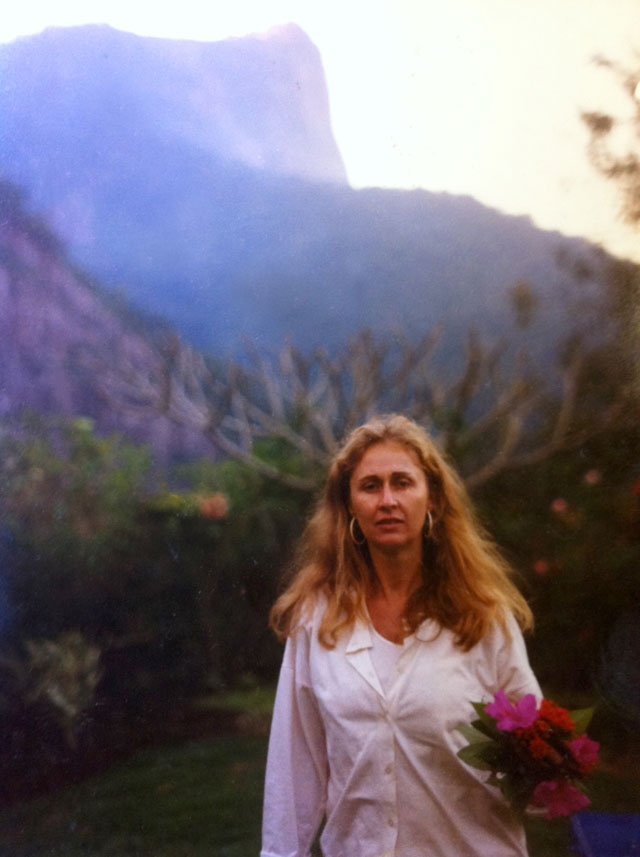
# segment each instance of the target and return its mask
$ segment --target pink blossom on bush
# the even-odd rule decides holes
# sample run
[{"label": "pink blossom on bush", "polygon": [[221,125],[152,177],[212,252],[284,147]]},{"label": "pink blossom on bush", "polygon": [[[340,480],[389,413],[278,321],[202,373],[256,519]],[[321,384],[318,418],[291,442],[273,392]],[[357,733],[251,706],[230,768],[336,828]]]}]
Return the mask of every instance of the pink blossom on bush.
[{"label": "pink blossom on bush", "polygon": [[228,512],[228,501],[225,495],[221,493],[216,493],[202,499],[200,503],[200,514],[205,518],[216,520],[224,518]]},{"label": "pink blossom on bush", "polygon": [[544,559],[538,559],[533,566],[534,573],[540,576],[546,576],[550,570],[550,565],[548,561]]},{"label": "pink blossom on bush", "polygon": [[544,781],[538,784],[533,792],[532,801],[534,805],[546,808],[546,819],[567,816],[590,805],[590,801],[585,795],[566,780],[561,779],[554,781]]},{"label": "pink blossom on bush", "polygon": [[589,486],[593,486],[598,484],[602,480],[602,475],[600,471],[596,469],[591,469],[585,473],[584,478],[584,482]]},{"label": "pink blossom on bush", "polygon": [[554,514],[559,515],[564,515],[568,511],[569,505],[565,499],[561,498],[556,498],[551,504],[551,510]]},{"label": "pink blossom on bush", "polygon": [[506,732],[512,732],[518,729],[526,729],[533,724],[537,717],[537,706],[534,694],[528,694],[515,704],[510,703],[504,691],[500,690],[495,694],[494,701],[485,707],[485,712],[495,720],[498,730]]},{"label": "pink blossom on bush", "polygon": [[589,738],[585,735],[581,735],[568,743],[569,750],[580,766],[582,773],[586,775],[595,767],[598,759],[599,744]]}]

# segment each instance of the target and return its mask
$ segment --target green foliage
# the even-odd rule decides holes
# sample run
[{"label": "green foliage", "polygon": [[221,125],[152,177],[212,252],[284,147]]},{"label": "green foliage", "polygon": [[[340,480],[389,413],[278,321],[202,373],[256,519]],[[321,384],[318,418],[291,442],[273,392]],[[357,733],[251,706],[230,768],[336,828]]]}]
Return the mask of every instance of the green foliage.
[{"label": "green foliage", "polygon": [[[78,632],[67,632],[52,640],[26,640],[20,650],[0,655],[0,668],[2,672],[0,683],[0,720],[6,733],[12,735],[9,744],[15,743],[19,733],[23,734],[30,747],[30,755],[51,756],[52,745],[64,743],[63,751],[74,751],[77,746],[77,732],[83,717],[93,704],[97,687],[102,674],[99,648],[91,644]],[[10,747],[3,745],[0,751],[0,758],[11,757]],[[27,759],[17,760],[26,766]]]},{"label": "green foliage", "polygon": [[640,585],[639,499],[634,492],[640,443],[634,432],[622,432],[601,442],[586,445],[574,453],[556,455],[542,466],[505,475],[485,487],[478,499],[485,521],[520,573],[520,581],[530,599],[536,618],[536,630],[532,645],[533,660],[541,681],[551,687],[593,691],[601,649],[618,616],[639,600]]},{"label": "green foliage", "polygon": [[[617,261],[606,266],[597,294],[579,294],[572,303],[576,313],[575,330],[558,352],[561,365],[568,365],[581,352],[581,368],[574,390],[559,389],[541,401],[531,419],[531,431],[543,426],[571,400],[575,403],[575,445],[554,452],[530,466],[503,472],[486,484],[475,494],[482,518],[519,573],[519,579],[536,615],[536,632],[531,646],[534,663],[543,685],[594,694],[602,649],[620,615],[640,600],[640,500],[637,489],[640,472],[640,390],[637,361],[640,332],[637,311],[638,266]],[[590,438],[590,428],[607,414],[612,414],[609,431]],[[585,272],[577,272],[574,285],[579,289]]]},{"label": "green foliage", "polygon": [[134,555],[137,538],[136,513],[146,489],[150,466],[149,453],[117,437],[101,438],[95,437],[90,421],[80,419],[68,424],[46,421],[31,417],[25,420],[18,433],[3,439],[0,472],[3,487],[0,503],[6,527],[11,534],[13,545],[11,586],[14,605],[18,605],[17,621],[30,636],[51,637],[69,628],[86,628],[92,637],[110,630],[109,603],[125,597],[135,571]]},{"label": "green foliage", "polygon": [[101,674],[100,661],[100,650],[86,641],[81,634],[69,632],[53,640],[26,640],[27,659],[21,666],[25,674],[25,695],[27,703],[44,702],[52,711],[68,743],[74,747],[75,741],[73,730],[81,715],[91,705]]},{"label": "green foliage", "polygon": [[585,709],[574,710],[569,712],[574,726],[574,731],[577,736],[583,735],[588,727],[593,717],[594,712],[594,708],[587,708]]},{"label": "green foliage", "polygon": [[[259,474],[249,465],[231,460],[215,463],[204,460],[181,468],[179,476],[199,495],[205,496],[219,491],[229,499],[229,514],[220,528],[216,551],[217,576],[215,585],[211,591],[210,614],[216,623],[220,643],[218,669],[223,680],[228,683],[248,669],[261,674],[273,675],[279,663],[280,650],[267,626],[268,611],[276,596],[283,571],[302,530],[311,499]],[[292,473],[300,472],[303,465],[280,439],[259,442],[256,452],[270,463],[274,463]],[[203,567],[202,563],[195,563],[190,566],[196,570]]]},{"label": "green foliage", "polygon": [[[4,438],[2,465],[3,490],[0,501],[12,548],[8,557],[10,596],[15,608],[15,636],[51,638],[66,631],[81,630],[103,647],[106,672],[103,684],[113,698],[143,698],[160,683],[208,681],[214,687],[231,683],[243,672],[274,673],[280,652],[267,627],[266,614],[275,594],[284,559],[300,530],[305,509],[296,496],[241,463],[200,461],[181,468],[171,479],[173,488],[167,491],[153,476],[147,451],[116,437],[96,437],[89,421],[80,419],[68,424],[28,417],[17,432]],[[256,450],[263,458],[295,473],[302,465],[280,440],[265,440]]]}]

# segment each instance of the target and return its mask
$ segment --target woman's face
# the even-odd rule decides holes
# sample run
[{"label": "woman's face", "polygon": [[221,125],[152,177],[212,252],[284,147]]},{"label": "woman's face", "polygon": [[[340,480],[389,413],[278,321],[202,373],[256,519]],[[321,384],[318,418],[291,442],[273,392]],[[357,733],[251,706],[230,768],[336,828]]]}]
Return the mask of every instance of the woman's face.
[{"label": "woman's face", "polygon": [[416,454],[412,449],[397,441],[381,441],[369,447],[355,467],[350,480],[349,511],[357,520],[360,528],[370,547],[388,551],[410,546],[421,547],[422,533],[430,503],[427,479]]}]

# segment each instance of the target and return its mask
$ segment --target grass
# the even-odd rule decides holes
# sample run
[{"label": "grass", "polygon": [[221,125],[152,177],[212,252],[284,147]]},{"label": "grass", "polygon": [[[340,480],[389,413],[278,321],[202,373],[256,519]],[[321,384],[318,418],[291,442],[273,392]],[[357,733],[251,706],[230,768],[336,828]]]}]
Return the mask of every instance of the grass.
[{"label": "grass", "polygon": [[5,857],[206,857],[247,857],[259,853],[259,826],[266,745],[265,738],[243,737],[196,743],[142,752],[126,763],[117,765],[104,775],[3,812],[0,816],[0,856]]},{"label": "grass", "polygon": [[[263,780],[267,741],[264,734],[246,734],[227,738],[223,737],[142,751],[126,762],[115,765],[106,773],[61,791],[0,812],[0,857],[254,857],[258,854]],[[624,769],[601,769],[593,776],[590,789],[594,810],[606,812],[640,812],[640,769],[631,765]],[[570,857],[569,822],[534,819],[527,821],[530,857]],[[249,726],[268,718],[273,696],[271,691],[252,688],[201,701],[199,710],[239,711],[254,718]]]},{"label": "grass", "polygon": [[266,715],[270,717],[273,707],[275,695],[275,688],[256,685],[250,687],[231,690],[205,697],[196,702],[196,709],[203,710],[250,713],[257,715]]},{"label": "grass", "polygon": [[[145,751],[100,777],[0,813],[0,857],[206,857],[255,857],[259,852],[259,832],[266,739],[245,737],[186,744],[182,746]],[[627,774],[599,773],[593,777],[592,792],[595,810],[629,812],[640,810],[640,773],[630,770]],[[531,857],[569,857],[569,825],[564,821],[550,823],[537,819],[527,823]]]}]

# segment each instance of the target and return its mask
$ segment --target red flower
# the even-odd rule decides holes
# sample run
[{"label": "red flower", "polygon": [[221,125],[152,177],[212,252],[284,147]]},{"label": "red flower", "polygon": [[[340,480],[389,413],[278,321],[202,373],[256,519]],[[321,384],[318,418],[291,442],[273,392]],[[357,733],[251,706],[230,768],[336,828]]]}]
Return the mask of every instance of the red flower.
[{"label": "red flower", "polygon": [[570,733],[574,733],[574,725],[569,713],[566,709],[562,708],[549,700],[543,699],[540,708],[540,718],[552,725],[563,731]]},{"label": "red flower", "polygon": [[596,469],[591,469],[585,473],[584,477],[584,481],[588,486],[592,486],[596,485],[601,481],[602,475],[600,471]]},{"label": "red flower", "polygon": [[525,747],[532,758],[540,760],[544,759],[555,765],[562,765],[562,757],[554,747],[545,740],[548,738],[553,730],[550,724],[538,717],[535,721],[529,728],[518,730],[514,733],[519,742]]},{"label": "red flower", "polygon": [[528,748],[532,757],[536,759],[544,759],[549,757],[552,752],[554,759],[557,754],[540,736],[534,735],[528,743]]}]

